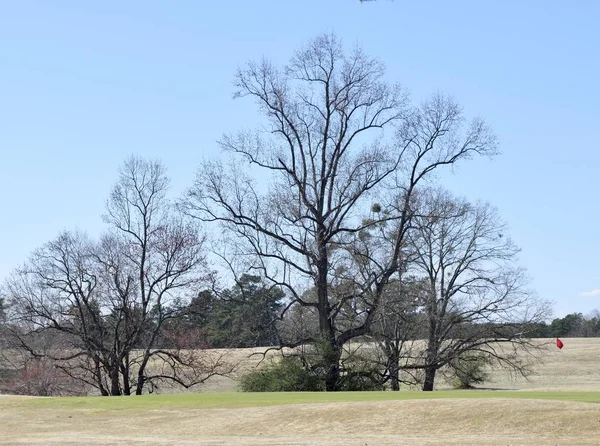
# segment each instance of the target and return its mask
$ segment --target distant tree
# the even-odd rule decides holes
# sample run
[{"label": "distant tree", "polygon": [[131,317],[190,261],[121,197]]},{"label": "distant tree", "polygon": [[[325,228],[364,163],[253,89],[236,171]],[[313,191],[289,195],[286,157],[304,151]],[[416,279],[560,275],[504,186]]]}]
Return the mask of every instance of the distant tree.
[{"label": "distant tree", "polygon": [[[166,198],[168,179],[162,164],[131,157],[123,165],[117,182],[107,202],[105,219],[111,230],[96,243],[81,233],[66,232],[33,253],[29,261],[6,281],[4,292],[10,304],[10,318],[14,327],[12,334],[19,346],[27,350],[34,357],[51,359],[63,372],[97,389],[103,395],[142,394],[165,382],[171,382],[187,387],[197,384],[216,372],[214,360],[206,361],[200,353],[182,348],[158,348],[166,326],[184,315],[183,309],[193,290],[208,279],[203,246],[204,240],[199,234],[199,228],[175,209]],[[45,339],[54,341],[53,348],[40,348],[40,342]]]},{"label": "distant tree", "polygon": [[523,326],[523,334],[530,338],[545,338],[552,337],[551,328],[544,320],[539,322],[533,323]]},{"label": "distant tree", "polygon": [[185,319],[189,324],[203,327],[207,327],[212,319],[212,315],[214,311],[216,297],[212,291],[207,289],[198,293],[198,295],[191,299],[187,309]]},{"label": "distant tree", "polygon": [[568,336],[575,337],[582,336],[584,327],[585,320],[582,313],[571,313],[562,318],[555,318],[549,326],[553,337],[564,337]]},{"label": "distant tree", "polygon": [[593,337],[600,336],[600,311],[596,310],[585,316],[581,313],[572,313],[567,315],[562,318],[554,318],[548,328],[548,337]]},{"label": "distant tree", "polygon": [[157,346],[164,348],[171,348],[179,346],[188,349],[195,349],[208,348],[212,347],[211,335],[209,325],[213,317],[215,302],[215,297],[210,290],[203,290],[187,302],[180,303],[183,307],[176,309],[180,317],[166,321],[159,340],[157,342]]},{"label": "distant tree", "polygon": [[211,345],[217,348],[232,347],[241,348],[279,345],[279,337],[276,324],[278,320],[283,304],[284,293],[279,288],[267,286],[260,277],[244,274],[237,281],[235,286],[221,295],[218,299],[213,300],[213,307],[208,324],[211,337]]},{"label": "distant tree", "polygon": [[582,336],[589,337],[595,337],[600,336],[600,310],[593,310],[589,315],[585,316],[582,329]]}]

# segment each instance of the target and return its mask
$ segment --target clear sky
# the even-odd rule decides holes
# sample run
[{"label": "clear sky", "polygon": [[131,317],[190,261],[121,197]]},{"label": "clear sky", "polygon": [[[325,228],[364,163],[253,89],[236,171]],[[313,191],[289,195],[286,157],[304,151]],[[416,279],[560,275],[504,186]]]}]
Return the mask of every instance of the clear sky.
[{"label": "clear sky", "polygon": [[0,0],[0,280],[26,259],[31,251],[66,229],[78,228],[96,235],[102,231],[101,212],[119,165],[130,154],[162,159],[173,178],[174,194],[190,185],[200,160],[218,155],[217,141],[222,133],[257,123],[251,102],[231,99],[234,71],[248,60],[267,56],[277,63],[285,62],[296,48],[322,32],[336,32],[348,46],[357,43],[387,64],[389,80],[402,82],[416,102],[439,90],[455,96],[469,115],[482,115],[500,137],[502,155],[496,159],[475,161],[442,178],[445,185],[460,195],[492,202],[510,226],[513,238],[522,249],[521,264],[528,269],[538,294],[555,302],[555,316],[600,308],[600,151],[597,134],[600,127],[600,1],[582,1],[385,1],[361,3],[357,0],[237,1],[116,1]]}]

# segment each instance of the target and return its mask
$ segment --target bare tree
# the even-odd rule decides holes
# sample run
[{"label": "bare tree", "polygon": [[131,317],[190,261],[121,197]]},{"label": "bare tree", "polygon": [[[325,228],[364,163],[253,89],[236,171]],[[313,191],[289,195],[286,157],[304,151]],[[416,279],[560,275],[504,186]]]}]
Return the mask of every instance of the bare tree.
[{"label": "bare tree", "polygon": [[[192,223],[171,206],[166,197],[168,181],[162,164],[131,157],[121,168],[119,179],[108,200],[105,219],[112,229],[96,244],[82,234],[66,232],[34,253],[30,261],[6,281],[5,292],[11,304],[14,333],[23,347],[36,357],[46,356],[56,361],[64,372],[98,389],[102,395],[141,394],[145,389],[151,391],[162,382],[169,381],[187,387],[200,383],[216,371],[222,360],[213,358],[208,360],[195,351],[176,348],[161,348],[159,342],[164,325],[180,318],[184,313],[187,301],[208,278],[203,249],[203,241],[196,224]],[[36,341],[49,335],[60,341],[60,347],[51,352],[37,348]]]},{"label": "bare tree", "polygon": [[549,304],[537,298],[527,287],[527,279],[524,271],[516,266],[518,249],[507,235],[507,228],[492,207],[486,204],[473,204],[454,198],[445,190],[435,189],[421,195],[421,211],[413,220],[414,231],[409,232],[408,242],[414,255],[414,262],[410,267],[413,273],[421,277],[427,287],[420,304],[426,331],[426,346],[417,356],[406,358],[409,362],[408,368],[421,368],[425,371],[423,390],[433,390],[436,371],[445,366],[461,367],[460,357],[479,357],[507,367],[517,372],[524,372],[524,356],[517,355],[517,350],[535,352],[536,345],[522,333],[526,326],[544,320],[549,314]]},{"label": "bare tree", "polygon": [[[494,137],[484,124],[478,120],[461,135],[462,111],[450,100],[439,95],[418,109],[409,108],[406,93],[398,86],[384,82],[384,66],[357,49],[346,55],[336,36],[326,35],[315,39],[293,56],[289,64],[280,70],[265,61],[259,64],[251,63],[236,75],[237,97],[251,96],[268,122],[264,131],[246,132],[222,138],[221,147],[235,158],[230,167],[211,161],[202,165],[185,203],[186,212],[204,221],[220,222],[235,245],[228,258],[247,259],[251,269],[257,270],[274,284],[283,287],[292,298],[290,306],[314,307],[318,315],[320,339],[329,345],[326,390],[337,390],[340,384],[340,359],[343,345],[351,339],[368,333],[385,283],[398,268],[400,249],[412,214],[407,206],[417,185],[439,166],[451,164],[474,153],[490,154],[495,151]],[[399,220],[398,247],[380,268],[370,268],[375,274],[358,283],[352,271],[357,258],[344,249],[356,235],[382,219]],[[364,220],[373,199],[383,195],[391,201],[390,214]],[[344,324],[339,323],[351,304],[364,299],[367,294],[370,300],[351,322],[346,315]],[[313,287],[317,294],[314,301],[305,300],[302,293]],[[296,345],[318,341],[313,335],[289,344]],[[390,140],[382,130],[396,128],[396,137]],[[241,159],[250,165],[248,172],[241,168]]]}]

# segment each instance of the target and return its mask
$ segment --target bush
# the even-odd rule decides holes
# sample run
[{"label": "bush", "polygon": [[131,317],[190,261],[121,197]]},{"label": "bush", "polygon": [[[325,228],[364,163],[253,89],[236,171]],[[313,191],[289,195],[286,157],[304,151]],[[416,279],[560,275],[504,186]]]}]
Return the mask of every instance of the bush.
[{"label": "bush", "polygon": [[296,357],[284,357],[279,362],[271,364],[263,369],[253,371],[245,375],[241,381],[241,390],[245,392],[270,392],[313,391],[324,391],[324,381],[320,376],[316,375],[305,369],[300,359]]},{"label": "bush", "polygon": [[[305,391],[325,391],[325,370],[321,367],[314,367],[309,370],[299,357],[284,357],[278,363],[273,363],[262,369],[254,370],[241,378],[241,390],[245,392],[282,392]],[[384,386],[378,373],[374,370],[346,369],[341,378],[339,390],[344,391],[371,391],[384,390]]]},{"label": "bush", "polygon": [[83,395],[85,392],[82,383],[75,380],[57,368],[51,360],[36,358],[30,358],[23,363],[17,368],[7,368],[0,370],[0,391],[11,394],[38,396],[64,396]]},{"label": "bush", "polygon": [[451,373],[449,383],[456,389],[468,389],[472,388],[477,384],[482,384],[490,377],[486,369],[489,363],[488,357],[480,353],[464,353],[450,363],[449,366]]},{"label": "bush", "polygon": [[380,391],[385,389],[385,387],[380,376],[376,370],[363,370],[361,371],[349,370],[342,377],[340,388],[343,391]]}]

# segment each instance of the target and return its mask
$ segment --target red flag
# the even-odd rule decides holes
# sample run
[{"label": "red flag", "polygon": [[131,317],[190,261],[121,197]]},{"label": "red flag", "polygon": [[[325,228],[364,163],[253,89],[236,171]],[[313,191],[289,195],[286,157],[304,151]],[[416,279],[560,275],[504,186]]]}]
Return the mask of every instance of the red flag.
[{"label": "red flag", "polygon": [[558,338],[557,338],[556,342],[556,346],[560,349],[562,349],[564,346],[563,342]]}]

